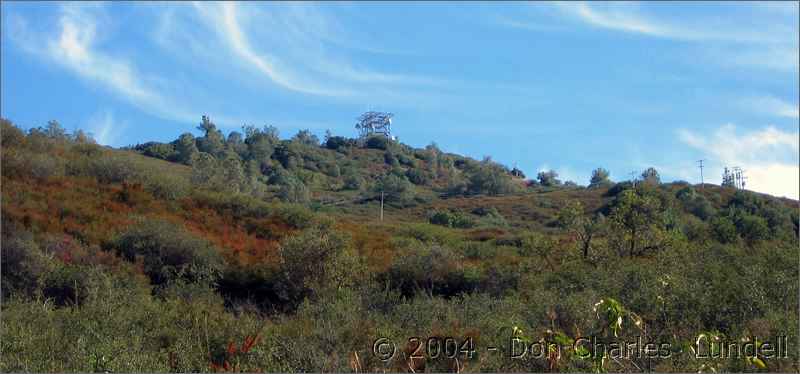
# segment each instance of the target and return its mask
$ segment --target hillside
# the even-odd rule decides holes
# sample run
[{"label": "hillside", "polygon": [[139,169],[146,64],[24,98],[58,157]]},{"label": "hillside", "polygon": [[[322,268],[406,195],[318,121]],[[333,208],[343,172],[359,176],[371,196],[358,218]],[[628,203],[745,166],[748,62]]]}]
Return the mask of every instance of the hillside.
[{"label": "hillside", "polygon": [[[27,133],[2,119],[2,330],[0,334],[0,371],[182,371],[647,371],[799,371],[797,349],[791,348],[784,355],[699,359],[688,349],[702,337],[725,341],[798,342],[798,202],[726,187],[661,182],[655,169],[646,169],[637,183],[609,181],[607,170],[595,170],[590,187],[559,181],[555,172],[542,172],[534,180],[489,159],[479,161],[439,150],[434,144],[420,150],[379,136],[360,141],[330,134],[321,140],[306,131],[282,140],[276,128],[248,128],[225,135],[205,116],[196,135],[188,133],[169,143],[153,142],[120,149],[99,146],[83,133],[68,134],[55,122]],[[602,357],[611,342],[633,342],[638,338],[671,347],[663,357]],[[516,356],[510,342],[555,342],[565,348],[556,354]],[[440,345],[451,353],[416,347],[414,338]],[[374,349],[385,338],[396,348],[390,357]],[[578,344],[582,337],[596,337],[607,344]]]}]

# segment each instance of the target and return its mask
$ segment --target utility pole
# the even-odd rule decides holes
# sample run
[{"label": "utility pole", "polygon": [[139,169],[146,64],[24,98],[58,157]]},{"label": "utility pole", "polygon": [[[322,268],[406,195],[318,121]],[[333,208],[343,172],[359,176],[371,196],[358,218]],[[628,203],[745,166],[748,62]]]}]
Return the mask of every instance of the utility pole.
[{"label": "utility pole", "polygon": [[384,191],[381,191],[381,196],[380,215],[380,221],[383,221],[384,213]]},{"label": "utility pole", "polygon": [[636,186],[636,176],[637,172],[635,171],[633,171],[629,173],[632,177],[632,181],[634,189]]},{"label": "utility pole", "polygon": [[699,164],[700,171],[701,177],[701,191],[704,187],[703,170],[703,159],[697,161]]}]

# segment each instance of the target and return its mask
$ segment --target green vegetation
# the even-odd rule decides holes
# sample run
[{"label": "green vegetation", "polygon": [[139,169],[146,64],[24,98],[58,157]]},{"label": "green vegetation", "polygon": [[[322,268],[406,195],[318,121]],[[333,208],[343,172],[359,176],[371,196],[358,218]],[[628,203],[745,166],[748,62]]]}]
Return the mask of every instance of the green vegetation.
[{"label": "green vegetation", "polygon": [[[418,149],[382,137],[363,142],[328,134],[322,142],[306,130],[282,140],[274,127],[248,127],[226,136],[205,116],[196,136],[188,133],[169,143],[147,143],[124,149],[102,148],[81,132],[70,134],[54,121],[26,132],[0,119],[0,144],[2,148],[2,322],[0,326],[0,370],[47,372],[200,372],[389,371],[396,372],[579,371],[584,372],[799,371],[797,349],[789,348],[786,357],[696,358],[691,349],[698,340],[718,338],[761,345],[784,336],[791,348],[798,340],[798,202],[709,184],[700,189],[684,183],[662,183],[654,168],[643,172],[644,183],[612,183],[605,168],[593,171],[589,189],[562,184],[554,171],[539,173],[536,183],[488,158],[480,161],[444,152],[434,144]],[[590,335],[608,342],[653,342],[671,345],[669,358],[625,357],[612,359],[592,353],[600,344],[511,359],[510,339],[526,344],[547,341],[569,346]],[[459,355],[412,358],[411,338],[456,338]],[[373,353],[373,343],[383,337],[398,345],[395,357],[383,361]]]}]

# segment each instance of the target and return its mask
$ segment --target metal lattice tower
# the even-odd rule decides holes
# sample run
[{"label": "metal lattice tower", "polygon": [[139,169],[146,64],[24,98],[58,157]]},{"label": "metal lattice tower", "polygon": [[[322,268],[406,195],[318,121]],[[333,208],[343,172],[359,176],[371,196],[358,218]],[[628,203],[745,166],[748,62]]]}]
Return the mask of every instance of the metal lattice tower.
[{"label": "metal lattice tower", "polygon": [[393,140],[394,138],[391,134],[391,126],[393,114],[391,113],[368,111],[363,114],[358,118],[358,122],[355,126],[359,133],[359,137],[363,140],[373,135],[381,135]]},{"label": "metal lattice tower", "polygon": [[746,185],[746,180],[747,178],[744,173],[744,170],[737,166],[730,168],[724,167],[722,186],[727,187],[733,187],[737,189],[744,189]]}]

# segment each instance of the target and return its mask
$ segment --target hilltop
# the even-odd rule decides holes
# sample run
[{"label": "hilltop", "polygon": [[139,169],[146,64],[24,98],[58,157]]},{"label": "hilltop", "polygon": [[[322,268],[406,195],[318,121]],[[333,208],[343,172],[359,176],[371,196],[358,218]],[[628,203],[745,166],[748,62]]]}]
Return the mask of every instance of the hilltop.
[{"label": "hilltop", "polygon": [[[320,140],[306,130],[282,140],[275,127],[247,128],[225,135],[205,116],[196,135],[188,133],[169,143],[150,142],[120,149],[99,146],[81,131],[69,135],[57,122],[25,132],[2,119],[2,356],[2,371],[382,371],[495,371],[592,370],[631,371],[646,367],[658,371],[694,371],[709,363],[680,353],[664,359],[629,358],[614,362],[567,352],[562,355],[516,359],[481,354],[429,357],[415,360],[399,354],[411,337],[453,337],[481,349],[489,345],[506,347],[509,338],[573,342],[581,336],[594,335],[613,340],[642,336],[678,347],[695,342],[701,333],[737,339],[754,335],[797,339],[798,269],[798,201],[724,187],[660,181],[657,170],[647,169],[637,183],[610,181],[606,169],[595,169],[589,187],[560,181],[556,172],[541,172],[535,179],[488,159],[480,160],[441,151],[435,144],[419,149],[379,136],[356,140],[331,134]],[[797,351],[785,358],[723,359],[712,362],[716,370],[797,370]],[[382,337],[397,342],[398,355],[383,361],[372,351],[374,342]]]}]

